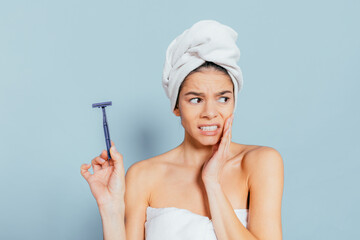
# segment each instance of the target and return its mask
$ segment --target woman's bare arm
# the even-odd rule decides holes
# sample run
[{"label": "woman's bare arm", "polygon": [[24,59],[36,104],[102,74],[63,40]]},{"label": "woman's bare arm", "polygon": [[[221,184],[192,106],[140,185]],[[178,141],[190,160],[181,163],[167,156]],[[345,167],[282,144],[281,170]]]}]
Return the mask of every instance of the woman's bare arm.
[{"label": "woman's bare arm", "polygon": [[141,161],[134,164],[129,168],[126,174],[125,180],[126,184],[125,201],[125,215],[126,237],[127,240],[145,240],[145,231],[146,211],[150,194],[151,173],[150,169],[146,161]]},{"label": "woman's bare arm", "polygon": [[247,228],[237,218],[231,205],[221,188],[221,184],[205,184],[208,196],[214,229],[219,240],[225,239],[262,240],[275,239],[282,240],[281,213],[281,202],[283,190],[283,163],[281,155],[275,149],[268,147],[261,147],[259,150],[248,153],[246,158],[251,158],[252,166],[252,171],[249,176],[250,192],[250,201],[249,218]]},{"label": "woman's bare arm", "polygon": [[[125,205],[124,201],[125,189],[125,173],[123,163],[123,157],[115,148],[113,141],[111,141],[112,146],[110,149],[111,158],[109,163],[106,159],[108,160],[107,151],[103,150],[100,156],[94,158],[90,164],[83,164],[81,167],[81,174],[89,184],[92,193],[97,202],[102,220],[104,240],[125,240],[125,229],[124,225]],[[93,167],[93,175],[88,171],[91,166]]]},{"label": "woman's bare arm", "polygon": [[114,206],[105,206],[99,207],[99,209],[102,221],[103,231],[103,239],[106,240],[126,240],[126,234],[124,221],[125,211],[125,205],[123,204],[117,204]]}]

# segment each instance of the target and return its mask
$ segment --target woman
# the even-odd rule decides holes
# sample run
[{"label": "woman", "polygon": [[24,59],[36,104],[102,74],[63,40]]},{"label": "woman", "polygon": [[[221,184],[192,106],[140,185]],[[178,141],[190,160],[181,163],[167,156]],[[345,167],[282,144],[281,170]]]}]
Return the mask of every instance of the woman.
[{"label": "woman", "polygon": [[270,147],[240,144],[231,142],[231,130],[238,92],[242,86],[242,73],[236,62],[241,54],[235,43],[237,35],[234,30],[215,21],[205,20],[195,24],[174,40],[169,46],[167,50],[163,76],[163,86],[170,100],[173,113],[180,118],[185,131],[184,141],[177,147],[161,155],[135,163],[128,170],[125,178],[122,155],[116,151],[113,141],[110,151],[112,159],[109,164],[104,160],[108,157],[105,150],[97,157],[92,160],[94,174],[89,173],[90,164],[82,164],[81,173],[87,181],[98,204],[103,224],[104,240],[117,239],[140,240],[191,239],[218,239],[222,240],[235,239],[282,239],[281,212],[281,202],[283,190],[283,162],[280,154],[274,149]]}]

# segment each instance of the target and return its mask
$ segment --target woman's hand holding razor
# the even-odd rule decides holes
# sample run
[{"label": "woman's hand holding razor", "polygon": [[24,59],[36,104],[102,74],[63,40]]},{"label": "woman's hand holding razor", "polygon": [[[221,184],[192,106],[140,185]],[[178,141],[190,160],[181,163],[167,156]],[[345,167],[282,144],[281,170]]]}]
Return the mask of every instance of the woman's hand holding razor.
[{"label": "woman's hand holding razor", "polygon": [[[100,156],[94,158],[90,164],[83,164],[81,167],[81,173],[90,186],[91,191],[97,202],[102,220],[103,228],[103,240],[126,240],[125,221],[124,219],[125,215],[125,205],[124,201],[125,189],[125,172],[123,162],[123,156],[116,149],[113,141],[111,141],[110,153],[111,157],[110,161],[107,161],[108,157],[107,151],[103,150]],[[92,175],[88,170],[92,165],[94,173]]]},{"label": "woman's hand holding razor", "polygon": [[[101,154],[92,160],[91,164],[83,164],[81,167],[81,173],[89,185],[92,193],[96,200],[100,210],[107,209],[113,212],[120,211],[123,213],[125,205],[124,203],[125,185],[125,172],[123,162],[123,158],[122,154],[117,151],[113,141],[111,141],[111,146],[110,151],[111,157],[110,161],[107,161],[108,157],[107,151],[103,150]],[[88,171],[91,166],[93,167],[93,175]]]}]

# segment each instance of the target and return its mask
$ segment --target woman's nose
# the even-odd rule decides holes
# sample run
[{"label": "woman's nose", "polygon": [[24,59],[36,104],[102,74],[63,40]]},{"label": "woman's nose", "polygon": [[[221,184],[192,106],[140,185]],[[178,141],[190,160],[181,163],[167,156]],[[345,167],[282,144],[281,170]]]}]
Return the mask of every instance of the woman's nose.
[{"label": "woman's nose", "polygon": [[210,119],[211,119],[217,116],[217,110],[215,105],[216,104],[211,101],[207,101],[203,106],[204,106],[203,109],[201,116],[202,117],[206,117]]}]

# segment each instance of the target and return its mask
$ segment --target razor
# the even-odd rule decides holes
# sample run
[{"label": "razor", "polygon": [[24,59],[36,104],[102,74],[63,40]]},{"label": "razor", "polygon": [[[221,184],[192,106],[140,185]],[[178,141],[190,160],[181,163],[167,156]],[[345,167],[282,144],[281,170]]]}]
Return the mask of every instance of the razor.
[{"label": "razor", "polygon": [[111,158],[110,151],[111,144],[110,139],[109,130],[107,122],[106,113],[105,108],[112,105],[112,102],[110,101],[106,102],[96,103],[92,104],[93,109],[94,108],[102,108],[103,116],[103,124],[105,139],[108,155],[108,160],[109,162]]}]

